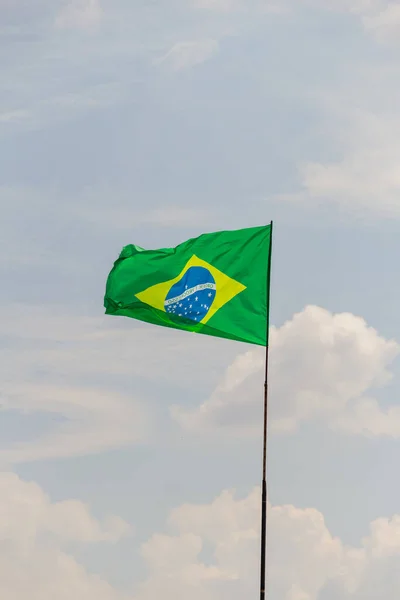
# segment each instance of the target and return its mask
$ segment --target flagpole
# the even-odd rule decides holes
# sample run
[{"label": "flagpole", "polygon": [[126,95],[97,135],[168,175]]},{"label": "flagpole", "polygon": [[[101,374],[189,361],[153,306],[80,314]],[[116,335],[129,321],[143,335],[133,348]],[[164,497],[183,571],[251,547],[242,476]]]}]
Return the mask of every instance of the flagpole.
[{"label": "flagpole", "polygon": [[267,453],[268,431],[268,380],[269,358],[269,315],[270,293],[271,254],[272,248],[272,237],[273,223],[271,220],[270,242],[268,262],[267,281],[267,305],[266,326],[267,330],[266,339],[265,368],[264,399],[263,441],[262,479],[262,499],[261,522],[261,565],[260,588],[260,600],[265,600],[266,596],[266,576],[267,554]]}]

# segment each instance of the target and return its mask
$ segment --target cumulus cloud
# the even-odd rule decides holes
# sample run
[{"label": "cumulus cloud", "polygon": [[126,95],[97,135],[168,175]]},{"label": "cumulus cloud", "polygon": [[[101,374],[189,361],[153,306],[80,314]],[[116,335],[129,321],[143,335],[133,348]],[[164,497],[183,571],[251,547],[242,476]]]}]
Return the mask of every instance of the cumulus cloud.
[{"label": "cumulus cloud", "polygon": [[13,473],[1,472],[0,480],[0,596],[9,600],[23,600],[28,597],[34,600],[52,600],[56,598],[63,600],[74,598],[78,600],[123,600],[122,595],[115,590],[101,577],[89,574],[65,549],[70,543],[79,544],[113,542],[130,533],[130,526],[118,517],[112,517],[101,523],[92,516],[87,506],[76,500],[53,503],[37,484],[23,481]]},{"label": "cumulus cloud", "polygon": [[213,39],[203,39],[205,40],[191,41],[186,41],[177,43],[162,57],[156,61],[156,64],[164,66],[174,71],[179,71],[191,68],[207,61],[218,51],[219,46],[217,41]]},{"label": "cumulus cloud", "polygon": [[[77,456],[135,444],[151,438],[158,424],[156,414],[159,393],[152,388],[155,371],[159,383],[171,385],[171,393],[180,396],[189,389],[197,389],[193,401],[206,397],[210,384],[216,388],[206,401],[194,408],[175,405],[171,408],[173,418],[188,431],[215,431],[238,435],[258,435],[262,408],[264,354],[262,349],[255,348],[237,356],[238,346],[223,340],[217,340],[131,324],[132,330],[127,331],[125,321],[108,318],[79,318],[51,310],[29,309],[21,306],[9,311],[0,324],[0,331],[12,344],[0,348],[2,383],[0,394],[2,412],[18,414],[22,423],[33,414],[47,425],[26,439],[0,444],[0,460],[4,463],[23,462],[47,458]],[[275,432],[292,432],[304,421],[313,421],[349,434],[400,437],[400,412],[397,406],[382,407],[372,393],[375,388],[385,385],[391,377],[390,367],[399,350],[398,343],[383,338],[362,319],[350,314],[334,315],[323,309],[311,306],[271,333],[270,425]],[[132,390],[132,379],[139,377],[140,390]],[[233,362],[221,379],[227,358]]]},{"label": "cumulus cloud", "polygon": [[[184,504],[170,512],[164,531],[152,535],[141,547],[141,553],[147,567],[147,578],[135,586],[134,593],[124,594],[99,576],[89,574],[70,552],[71,545],[114,543],[131,533],[131,527],[119,517],[113,516],[100,522],[92,516],[87,506],[76,500],[53,502],[36,483],[23,481],[13,473],[1,472],[0,480],[0,596],[12,600],[24,600],[28,596],[34,600],[68,599],[72,597],[78,600],[151,600],[159,594],[166,600],[174,600],[178,597],[189,597],[195,600],[218,600],[222,597],[237,599],[256,595],[259,569],[260,489],[256,488],[243,498],[238,498],[233,490],[225,490],[209,504]],[[327,529],[322,513],[313,508],[299,509],[292,505],[270,506],[268,527],[269,553],[269,593],[277,600],[370,600],[380,597],[397,600],[400,568],[400,515],[378,519],[371,523],[369,533],[356,548],[347,546]]]},{"label": "cumulus cloud", "polygon": [[[150,571],[149,579],[138,589],[137,600],[151,600],[162,590],[164,599],[171,600],[179,596],[189,596],[195,600],[215,600],[226,596],[234,599],[256,596],[259,571],[259,526],[260,490],[255,488],[246,498],[237,499],[233,491],[225,491],[208,505],[183,505],[170,514],[167,533],[154,535],[141,549]],[[399,516],[388,519],[379,519],[372,523],[369,534],[358,547],[348,547],[330,533],[320,512],[314,508],[302,509],[288,505],[269,507],[269,574],[268,578],[270,595],[277,600],[323,600],[329,596],[329,600],[360,600],[384,597],[388,600],[397,600],[400,565]],[[370,590],[371,582],[374,595]]]},{"label": "cumulus cloud", "polygon": [[[351,433],[400,437],[400,410],[396,407],[382,409],[376,400],[366,399],[366,393],[373,388],[384,385],[391,378],[390,365],[399,352],[399,345],[394,341],[384,339],[361,318],[350,314],[334,314],[315,306],[308,306],[280,328],[271,330],[270,375],[271,393],[270,412],[272,429],[277,432],[292,432],[303,422],[312,420],[327,423],[330,427]],[[238,356],[226,373],[210,398],[193,411],[174,405],[171,410],[173,417],[185,428],[192,431],[215,430],[238,434],[252,434],[259,431],[262,405],[264,350],[256,348]]]},{"label": "cumulus cloud", "polygon": [[96,26],[100,23],[103,13],[99,0],[71,0],[67,2],[58,15],[56,19],[56,26],[60,28],[67,28],[90,29]]}]

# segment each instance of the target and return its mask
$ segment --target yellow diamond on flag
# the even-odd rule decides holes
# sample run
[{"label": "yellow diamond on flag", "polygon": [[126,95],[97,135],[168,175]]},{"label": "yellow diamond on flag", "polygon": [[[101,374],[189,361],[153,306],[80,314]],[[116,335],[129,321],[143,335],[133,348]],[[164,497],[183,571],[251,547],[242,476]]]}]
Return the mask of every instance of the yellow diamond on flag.
[{"label": "yellow diamond on flag", "polygon": [[178,276],[168,281],[154,285],[135,295],[139,300],[144,303],[166,313],[199,323],[205,324],[226,304],[240,293],[246,289],[244,285],[233,279],[214,267],[209,263],[193,255]]}]

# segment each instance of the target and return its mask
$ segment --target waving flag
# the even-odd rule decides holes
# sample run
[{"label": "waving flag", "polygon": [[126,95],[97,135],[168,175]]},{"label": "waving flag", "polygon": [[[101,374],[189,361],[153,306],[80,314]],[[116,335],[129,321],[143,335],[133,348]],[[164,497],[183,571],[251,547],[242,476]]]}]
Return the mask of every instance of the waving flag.
[{"label": "waving flag", "polygon": [[266,346],[267,340],[271,243],[272,237],[272,224],[268,226],[204,234],[197,238],[186,241],[175,248],[148,250],[130,244],[123,249],[108,278],[105,299],[106,314],[124,316],[154,324],[214,336]]}]

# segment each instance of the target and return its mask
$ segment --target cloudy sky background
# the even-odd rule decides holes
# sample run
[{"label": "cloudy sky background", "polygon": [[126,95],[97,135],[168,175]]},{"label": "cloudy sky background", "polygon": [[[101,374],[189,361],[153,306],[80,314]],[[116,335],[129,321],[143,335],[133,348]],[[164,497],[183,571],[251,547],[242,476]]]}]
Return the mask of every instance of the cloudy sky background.
[{"label": "cloudy sky background", "polygon": [[259,483],[261,464],[262,350],[242,344],[193,336],[102,316],[105,278],[123,244],[133,242],[148,248],[172,245],[201,232],[275,222],[272,293],[269,572],[270,595],[276,600],[397,600],[400,588],[400,485],[398,481],[400,426],[400,338],[398,269],[400,201],[400,83],[400,3],[381,0],[155,0],[151,2],[122,0],[0,0],[0,157],[1,249],[0,528],[0,596],[12,600],[143,600],[184,598],[215,600],[257,597],[259,566]]}]

